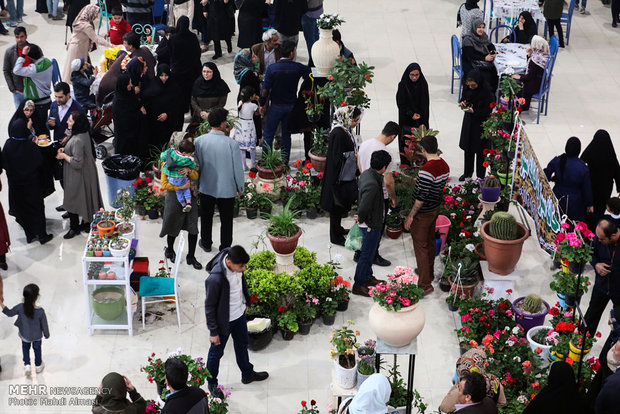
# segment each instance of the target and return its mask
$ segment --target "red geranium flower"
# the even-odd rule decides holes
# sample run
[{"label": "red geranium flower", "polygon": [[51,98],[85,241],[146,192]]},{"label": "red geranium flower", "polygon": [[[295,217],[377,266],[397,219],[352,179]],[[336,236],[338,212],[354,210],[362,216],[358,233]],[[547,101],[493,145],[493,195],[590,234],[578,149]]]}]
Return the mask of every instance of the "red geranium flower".
[{"label": "red geranium flower", "polygon": [[496,106],[496,102],[491,102],[489,106],[491,107],[489,108],[494,108]]},{"label": "red geranium flower", "polygon": [[252,179],[256,177],[256,172],[254,171],[250,171],[249,174],[249,178],[253,178]]},{"label": "red geranium flower", "polygon": [[489,166],[489,162],[488,161],[484,161],[483,163],[483,167],[486,168]]}]

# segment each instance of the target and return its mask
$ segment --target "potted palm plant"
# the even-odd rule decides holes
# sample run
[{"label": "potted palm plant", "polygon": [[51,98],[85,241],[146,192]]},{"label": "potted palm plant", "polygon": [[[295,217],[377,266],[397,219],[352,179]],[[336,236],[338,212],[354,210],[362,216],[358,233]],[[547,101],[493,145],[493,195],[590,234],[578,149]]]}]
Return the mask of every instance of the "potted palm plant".
[{"label": "potted palm plant", "polygon": [[295,197],[294,196],[289,199],[281,212],[274,214],[264,214],[268,221],[267,238],[270,240],[272,247],[277,254],[286,255],[292,254],[295,250],[302,232],[296,223],[296,219],[301,212],[292,210],[290,207]]},{"label": "potted palm plant", "polygon": [[269,179],[267,180],[278,178],[282,176],[284,169],[284,163],[282,159],[282,150],[276,150],[273,146],[268,148],[262,154],[257,164],[258,176],[263,179]]}]

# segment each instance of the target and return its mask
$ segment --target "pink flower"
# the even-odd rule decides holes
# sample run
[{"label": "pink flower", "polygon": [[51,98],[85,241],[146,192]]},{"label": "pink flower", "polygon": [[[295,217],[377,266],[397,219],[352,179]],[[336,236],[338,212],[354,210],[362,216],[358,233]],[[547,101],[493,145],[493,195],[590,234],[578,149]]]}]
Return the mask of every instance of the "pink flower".
[{"label": "pink flower", "polygon": [[391,297],[386,297],[386,302],[389,304],[391,304],[393,301]]},{"label": "pink flower", "polygon": [[395,291],[390,291],[389,294],[392,298],[393,297],[396,295]]},{"label": "pink flower", "polygon": [[571,226],[567,223],[562,223],[561,226],[562,227],[560,228],[567,229]]},{"label": "pink flower", "polygon": [[410,306],[411,303],[409,299],[407,298],[400,298],[402,304],[406,307]]},{"label": "pink flower", "polygon": [[488,312],[491,317],[494,316],[495,311],[492,309],[490,310],[488,311],[490,312]]},{"label": "pink flower", "polygon": [[507,310],[506,312],[507,316],[512,316],[512,311],[511,310]]}]

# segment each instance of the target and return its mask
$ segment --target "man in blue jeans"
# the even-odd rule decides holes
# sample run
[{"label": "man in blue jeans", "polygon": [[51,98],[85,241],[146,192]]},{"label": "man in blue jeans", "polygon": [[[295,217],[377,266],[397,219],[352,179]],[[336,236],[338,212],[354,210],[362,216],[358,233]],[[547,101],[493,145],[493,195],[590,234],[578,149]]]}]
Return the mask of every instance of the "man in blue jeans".
[{"label": "man in blue jeans", "polygon": [[211,375],[208,379],[208,389],[214,396],[222,398],[222,391],[217,386],[220,360],[223,355],[229,337],[232,336],[237,364],[242,372],[242,384],[248,384],[255,381],[262,381],[268,378],[268,372],[256,372],[249,360],[248,349],[249,340],[246,317],[247,304],[251,303],[246,280],[243,274],[250,257],[241,245],[224,249],[207,264],[206,269],[210,274],[205,281],[206,294],[205,305],[206,322],[210,335],[210,347],[207,360],[207,369]]},{"label": "man in blue jeans", "polygon": [[280,45],[281,59],[268,67],[265,73],[260,102],[260,114],[265,115],[265,106],[268,98],[270,102],[265,121],[263,141],[263,151],[267,152],[267,148],[272,148],[275,133],[279,124],[281,124],[282,136],[282,153],[283,161],[288,165],[291,147],[291,135],[288,126],[290,116],[297,98],[297,92],[299,81],[302,77],[309,75],[311,71],[306,65],[293,61],[295,54],[295,44],[290,41],[285,41]]},{"label": "man in blue jeans", "polygon": [[319,33],[317,24],[317,20],[323,13],[323,0],[308,0],[308,10],[301,18],[301,23],[309,57],[309,61],[308,66],[312,67],[313,63],[311,55],[311,51],[313,44],[319,39]]},{"label": "man in blue jeans", "polygon": [[376,251],[383,232],[384,212],[383,179],[383,175],[392,160],[390,154],[384,150],[372,152],[370,163],[370,167],[361,174],[358,182],[359,192],[359,200],[357,212],[357,220],[362,231],[363,237],[361,252],[356,268],[352,293],[361,296],[370,297],[368,289],[369,285],[373,286],[382,282],[373,277],[372,266]]}]

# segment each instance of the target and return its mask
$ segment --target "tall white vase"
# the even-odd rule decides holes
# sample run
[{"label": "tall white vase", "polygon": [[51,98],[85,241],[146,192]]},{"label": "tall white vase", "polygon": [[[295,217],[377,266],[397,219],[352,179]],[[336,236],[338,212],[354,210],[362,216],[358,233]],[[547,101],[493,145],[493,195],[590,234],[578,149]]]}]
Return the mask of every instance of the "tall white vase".
[{"label": "tall white vase", "polygon": [[312,59],[319,74],[328,75],[335,66],[337,57],[339,56],[340,49],[337,43],[332,38],[332,29],[319,29],[319,38],[313,45],[311,51]]}]

